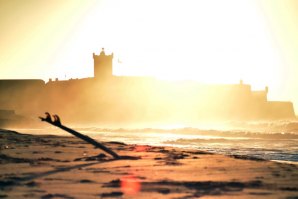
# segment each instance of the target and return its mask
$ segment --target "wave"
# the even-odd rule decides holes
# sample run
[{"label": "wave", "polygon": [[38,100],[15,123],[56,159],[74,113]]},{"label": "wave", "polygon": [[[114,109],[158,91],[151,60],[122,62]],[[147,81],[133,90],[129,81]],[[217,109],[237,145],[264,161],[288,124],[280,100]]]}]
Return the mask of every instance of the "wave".
[{"label": "wave", "polygon": [[[102,131],[109,131],[128,132],[126,131],[135,132],[149,132],[156,131],[160,132],[179,131],[179,132],[184,131],[190,132],[200,130],[205,130],[228,131],[239,131],[262,132],[272,132],[276,133],[278,132],[298,134],[298,119],[294,120],[279,120],[257,121],[239,121],[233,120],[235,121],[209,122],[205,122],[186,124],[179,124],[177,129],[177,124],[158,124],[160,125],[153,124],[144,124],[140,127],[137,123],[137,128],[133,125],[129,127],[127,126],[119,128],[115,127],[111,128],[100,128],[99,129],[97,125],[81,126],[86,128],[77,128],[79,129],[87,129],[95,131],[97,130]],[[79,126],[74,124],[74,126]]]},{"label": "wave", "polygon": [[97,128],[91,127],[93,128],[76,128],[77,130],[81,130],[87,132],[103,132],[124,133],[122,134],[129,133],[140,133],[144,134],[149,133],[166,133],[179,134],[184,135],[182,134],[197,135],[208,136],[219,137],[242,138],[248,138],[271,139],[276,140],[283,139],[298,139],[298,132],[287,132],[283,130],[277,131],[260,131],[238,130],[228,130],[224,131],[220,130],[204,130],[196,128],[192,128],[188,127],[186,128],[170,129],[157,129],[153,128],[135,129],[115,129]]},{"label": "wave", "polygon": [[230,155],[241,155],[258,158],[269,160],[277,160],[294,162],[298,162],[298,153],[297,140],[293,140],[291,139],[287,140],[275,141],[263,139],[233,139],[217,138],[212,139],[180,139],[169,141],[164,142],[164,144],[177,147],[197,149],[219,154]]},{"label": "wave", "polygon": [[287,132],[298,133],[298,123],[297,119],[295,120],[286,120],[266,121],[231,121],[230,120],[229,125],[234,128],[245,129],[255,131],[268,131],[281,132],[279,131]]},{"label": "wave", "polygon": [[[229,155],[245,155],[272,160],[278,160],[298,162],[298,148],[297,144],[298,138],[298,132],[293,129],[297,128],[298,123],[294,121],[279,121],[275,122],[252,122],[238,123],[232,127],[232,125],[228,128],[223,128],[215,125],[200,127],[170,128],[137,128],[133,129],[129,128],[121,128],[115,129],[109,128],[87,127],[75,127],[74,129],[95,139],[102,141],[118,141],[130,144],[145,144],[162,146],[161,145],[204,150],[210,152],[219,153]],[[44,134],[67,135],[67,133],[55,128],[48,128],[46,129],[23,129],[19,132],[26,132],[36,134]]]}]

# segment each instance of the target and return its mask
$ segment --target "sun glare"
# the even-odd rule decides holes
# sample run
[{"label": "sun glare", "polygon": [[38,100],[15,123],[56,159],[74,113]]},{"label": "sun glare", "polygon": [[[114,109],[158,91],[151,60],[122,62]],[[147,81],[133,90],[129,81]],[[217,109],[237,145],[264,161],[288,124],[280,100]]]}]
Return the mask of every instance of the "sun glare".
[{"label": "sun glare", "polygon": [[[183,6],[177,1],[141,1],[105,1],[94,4],[75,32],[76,41],[85,41],[80,43],[81,48],[95,49],[99,51],[101,46],[95,46],[101,44],[115,53],[114,68],[114,74],[128,76],[132,75],[153,76],[161,79],[176,80],[186,79],[195,80],[207,83],[237,83],[241,79],[252,84],[253,86],[262,88],[267,85],[273,86],[278,83],[277,78],[279,72],[277,66],[281,62],[267,27],[259,5],[254,1],[189,1],[183,2]],[[82,73],[86,68],[82,68]],[[95,44],[92,46],[87,44]]]},{"label": "sun glare", "polygon": [[102,46],[109,52],[114,52],[114,63],[113,74],[120,76],[152,76],[160,79],[173,80],[193,80],[205,83],[238,83],[240,79],[256,88],[263,88],[267,86],[273,88],[281,82],[279,65],[282,61],[265,21],[260,5],[255,1],[246,0],[240,1],[236,0],[222,1],[183,1],[138,1],[134,0],[120,1],[90,1],[89,5],[84,7],[85,10],[80,12],[79,19],[73,27],[63,48],[58,49],[50,64],[58,63],[64,66],[58,75],[61,79],[88,77],[93,76],[93,68],[92,52],[99,53]]}]

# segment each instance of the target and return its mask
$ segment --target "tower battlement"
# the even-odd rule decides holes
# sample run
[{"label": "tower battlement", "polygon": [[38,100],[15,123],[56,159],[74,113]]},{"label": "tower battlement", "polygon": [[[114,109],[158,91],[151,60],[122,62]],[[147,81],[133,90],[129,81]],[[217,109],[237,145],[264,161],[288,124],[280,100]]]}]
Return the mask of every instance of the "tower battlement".
[{"label": "tower battlement", "polygon": [[94,66],[94,78],[99,79],[103,79],[111,77],[113,74],[113,68],[112,64],[113,58],[113,53],[109,55],[106,55],[106,54],[103,47],[102,50],[99,55],[97,55],[94,53],[93,52]]}]

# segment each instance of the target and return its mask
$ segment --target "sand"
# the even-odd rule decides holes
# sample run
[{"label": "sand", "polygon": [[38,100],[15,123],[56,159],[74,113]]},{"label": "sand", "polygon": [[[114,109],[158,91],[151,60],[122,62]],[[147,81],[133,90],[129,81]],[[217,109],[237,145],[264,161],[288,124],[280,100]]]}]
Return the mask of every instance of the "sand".
[{"label": "sand", "polygon": [[128,145],[123,143],[113,142],[103,143],[122,156],[136,157],[131,159],[115,160],[107,154],[74,137],[62,137],[47,135],[40,136],[23,134],[6,130],[0,130],[0,198],[40,198],[44,199],[57,198],[69,199],[74,198],[184,198],[281,198],[291,199],[298,198],[298,165],[273,162],[241,156],[227,156],[208,153],[203,151],[189,150],[167,147]]}]

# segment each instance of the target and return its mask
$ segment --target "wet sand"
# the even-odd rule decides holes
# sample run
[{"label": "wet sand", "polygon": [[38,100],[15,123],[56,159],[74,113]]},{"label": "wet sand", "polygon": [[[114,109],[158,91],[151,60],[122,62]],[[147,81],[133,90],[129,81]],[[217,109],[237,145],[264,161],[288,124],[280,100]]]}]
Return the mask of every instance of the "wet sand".
[{"label": "wet sand", "polygon": [[190,198],[278,198],[293,199],[298,198],[298,165],[280,163],[251,158],[244,156],[227,156],[207,153],[203,151],[189,150],[167,147],[163,147],[131,145],[115,142],[103,143],[122,156],[136,157],[128,159],[115,160],[104,152],[74,137],[42,136],[28,135],[6,130],[0,130],[0,198],[40,198],[44,199],[57,198],[69,199],[74,198],[177,198],[185,199]]}]

